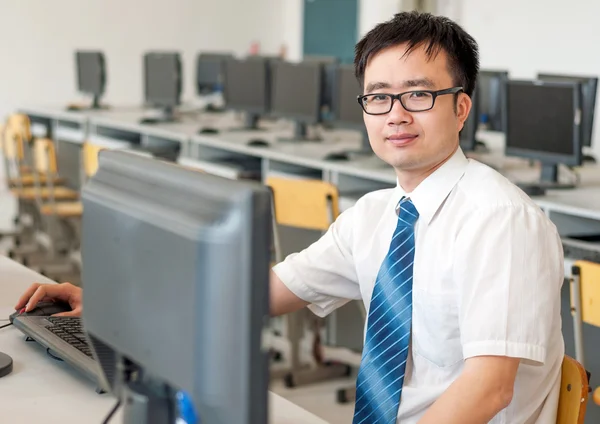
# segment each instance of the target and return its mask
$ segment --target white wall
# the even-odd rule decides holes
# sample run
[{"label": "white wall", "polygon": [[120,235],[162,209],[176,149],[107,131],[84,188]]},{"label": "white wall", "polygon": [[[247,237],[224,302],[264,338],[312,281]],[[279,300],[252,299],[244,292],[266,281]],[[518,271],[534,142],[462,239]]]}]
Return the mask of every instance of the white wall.
[{"label": "white wall", "polygon": [[2,55],[0,70],[0,118],[22,105],[61,105],[80,98],[76,91],[73,52],[79,48],[98,48],[106,52],[108,80],[105,102],[116,105],[139,104],[143,100],[142,55],[144,51],[152,49],[177,49],[182,53],[184,64],[184,99],[194,99],[194,59],[199,50],[227,50],[241,55],[247,52],[252,41],[259,41],[263,52],[270,54],[277,53],[281,44],[283,29],[281,0],[84,0],[21,0],[0,2],[0,51]]},{"label": "white wall", "polygon": [[[567,2],[560,0],[504,0],[500,2],[489,0],[462,0],[460,22],[478,41],[481,53],[481,64],[483,68],[493,68],[508,69],[512,78],[533,78],[537,72],[545,71],[600,76],[600,32],[598,24],[600,13],[600,0],[574,0]],[[597,99],[593,149],[600,156],[600,94]]]}]

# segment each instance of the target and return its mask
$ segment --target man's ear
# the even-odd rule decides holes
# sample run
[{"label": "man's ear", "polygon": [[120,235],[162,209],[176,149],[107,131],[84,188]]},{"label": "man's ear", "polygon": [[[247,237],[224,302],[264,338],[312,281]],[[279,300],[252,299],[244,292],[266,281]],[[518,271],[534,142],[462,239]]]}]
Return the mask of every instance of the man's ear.
[{"label": "man's ear", "polygon": [[459,93],[456,104],[456,112],[458,120],[458,131],[462,130],[471,110],[472,106],[472,100],[467,94],[463,93]]}]

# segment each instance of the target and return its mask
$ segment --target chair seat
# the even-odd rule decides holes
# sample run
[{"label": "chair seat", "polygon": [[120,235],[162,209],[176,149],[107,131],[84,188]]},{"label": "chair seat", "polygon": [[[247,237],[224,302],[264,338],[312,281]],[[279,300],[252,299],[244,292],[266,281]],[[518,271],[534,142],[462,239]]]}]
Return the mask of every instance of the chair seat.
[{"label": "chair seat", "polygon": [[60,217],[67,218],[74,217],[78,217],[82,216],[83,212],[83,206],[82,202],[58,202],[54,204],[46,204],[42,205],[41,210],[42,215],[53,215],[55,214]]},{"label": "chair seat", "polygon": [[[23,175],[18,179],[9,179],[9,186],[14,187],[19,183],[25,186],[30,186],[34,184],[34,174],[28,173]],[[53,181],[54,185],[59,185],[64,183],[64,178],[55,177]],[[38,177],[40,183],[45,184],[47,181],[47,175],[39,175]]]},{"label": "chair seat", "polygon": [[[79,193],[77,191],[64,187],[55,187],[52,192],[47,188],[43,188],[39,190],[39,195],[42,199],[46,200],[50,199],[51,194],[57,200],[75,200],[79,197]],[[36,197],[37,189],[34,187],[26,187],[20,190],[16,188],[12,190],[13,195],[17,196],[21,199],[26,200],[34,200]]]}]

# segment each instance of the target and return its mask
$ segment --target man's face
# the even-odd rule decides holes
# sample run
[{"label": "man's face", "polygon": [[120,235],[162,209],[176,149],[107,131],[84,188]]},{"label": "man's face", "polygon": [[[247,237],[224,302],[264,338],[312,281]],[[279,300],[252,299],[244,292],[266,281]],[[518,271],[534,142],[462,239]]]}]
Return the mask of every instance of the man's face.
[{"label": "man's face", "polygon": [[[399,172],[424,172],[437,166],[451,156],[458,146],[459,134],[471,108],[470,98],[461,92],[455,105],[455,94],[438,95],[432,109],[419,112],[408,112],[396,98],[390,112],[383,115],[375,115],[363,114],[373,152],[383,160],[394,167]],[[417,47],[405,55],[407,44],[401,44],[381,51],[370,59],[365,70],[364,83],[364,94],[379,93],[396,94],[413,90],[441,90],[450,88],[455,86],[448,68],[447,55],[442,49],[435,57],[429,58],[423,47]],[[421,96],[414,95],[415,100]]]}]

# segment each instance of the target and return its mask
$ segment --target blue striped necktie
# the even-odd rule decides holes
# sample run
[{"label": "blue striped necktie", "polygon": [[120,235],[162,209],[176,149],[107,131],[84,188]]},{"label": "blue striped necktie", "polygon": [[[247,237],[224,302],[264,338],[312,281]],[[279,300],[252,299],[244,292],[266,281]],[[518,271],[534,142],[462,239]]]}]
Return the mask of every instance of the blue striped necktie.
[{"label": "blue striped necktie", "polygon": [[419,215],[413,203],[408,198],[403,198],[398,205],[398,221],[388,252],[379,271],[372,295],[367,322],[366,338],[357,380],[355,408],[353,424],[395,424],[399,407],[411,332],[412,304],[412,286],[415,243],[414,227]]}]

